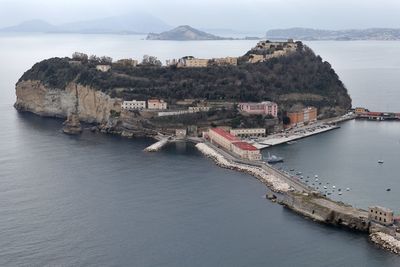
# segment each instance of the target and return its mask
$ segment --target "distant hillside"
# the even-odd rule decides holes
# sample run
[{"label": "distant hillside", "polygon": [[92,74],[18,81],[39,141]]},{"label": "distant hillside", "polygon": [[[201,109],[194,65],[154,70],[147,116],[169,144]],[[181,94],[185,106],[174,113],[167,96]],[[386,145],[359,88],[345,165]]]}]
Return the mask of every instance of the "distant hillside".
[{"label": "distant hillside", "polygon": [[181,41],[188,40],[216,40],[231,39],[229,38],[224,38],[198,30],[187,25],[182,25],[184,26],[179,26],[171,30],[163,32],[158,34],[154,33],[149,33],[147,37],[147,40],[177,40]]},{"label": "distant hillside", "polygon": [[343,30],[326,30],[306,28],[290,28],[288,29],[273,29],[266,32],[267,38],[272,39],[287,39],[292,38],[298,40],[400,40],[400,29],[386,28],[357,29]]},{"label": "distant hillside", "polygon": [[13,32],[32,32],[55,33],[101,33],[124,34],[134,34],[164,31],[172,27],[161,20],[149,14],[130,14],[128,15],[111,17],[63,24],[59,25],[53,25],[41,20],[35,20],[27,21],[17,25],[1,29],[0,31]]},{"label": "distant hillside", "polygon": [[32,20],[26,21],[14,26],[7,27],[0,29],[0,32],[48,32],[53,31],[57,29],[57,27],[42,20]]}]

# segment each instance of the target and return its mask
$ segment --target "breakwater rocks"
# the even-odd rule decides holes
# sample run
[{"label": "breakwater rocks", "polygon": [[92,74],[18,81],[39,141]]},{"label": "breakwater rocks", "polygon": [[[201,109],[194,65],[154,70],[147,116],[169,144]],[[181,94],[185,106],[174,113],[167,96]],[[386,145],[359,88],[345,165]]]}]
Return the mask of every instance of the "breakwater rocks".
[{"label": "breakwater rocks", "polygon": [[380,247],[392,252],[393,253],[400,254],[400,240],[399,240],[392,236],[382,232],[375,232],[370,234],[370,240],[374,243]]},{"label": "breakwater rocks", "polygon": [[317,194],[309,194],[305,193],[289,192],[289,194],[285,194],[284,198],[279,203],[304,216],[312,219],[318,222],[324,223],[337,226],[342,226],[354,230],[365,232],[369,232],[369,225],[368,212],[360,209],[358,209],[340,202],[336,202]]},{"label": "breakwater rocks", "polygon": [[254,176],[262,182],[266,184],[271,190],[282,193],[284,192],[288,192],[290,186],[286,183],[280,180],[280,179],[269,174],[264,170],[258,167],[250,166],[248,165],[231,162],[226,159],[221,155],[204,143],[200,143],[195,146],[198,150],[208,157],[214,160],[218,166],[225,168],[239,171],[247,173]]}]

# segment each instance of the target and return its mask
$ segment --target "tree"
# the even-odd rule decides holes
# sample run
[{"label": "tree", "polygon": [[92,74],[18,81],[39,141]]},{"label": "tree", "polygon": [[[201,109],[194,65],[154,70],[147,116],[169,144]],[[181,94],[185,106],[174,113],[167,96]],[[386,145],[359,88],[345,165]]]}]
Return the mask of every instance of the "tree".
[{"label": "tree", "polygon": [[72,55],[72,59],[75,60],[86,62],[88,61],[88,55],[84,53],[76,52],[75,51]]},{"label": "tree", "polygon": [[141,64],[143,65],[150,66],[160,66],[162,65],[161,61],[156,58],[158,57],[153,56],[145,55],[144,54],[143,59]]}]

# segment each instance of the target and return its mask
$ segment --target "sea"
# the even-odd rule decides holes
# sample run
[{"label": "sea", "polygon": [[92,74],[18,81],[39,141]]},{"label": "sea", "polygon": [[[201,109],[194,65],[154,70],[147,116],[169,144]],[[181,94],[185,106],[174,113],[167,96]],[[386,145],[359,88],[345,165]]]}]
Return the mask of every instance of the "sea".
[{"label": "sea", "polygon": [[[313,222],[265,199],[267,188],[252,176],[220,168],[197,151],[193,145],[185,143],[171,144],[158,153],[146,153],[142,150],[154,141],[150,139],[129,139],[85,131],[81,136],[67,136],[60,132],[62,121],[18,112],[12,107],[15,100],[15,84],[21,75],[35,63],[46,58],[70,56],[74,51],[110,56],[116,59],[129,57],[140,58],[145,54],[157,56],[161,60],[189,55],[200,57],[240,56],[255,45],[255,41],[197,41],[185,42],[144,40],[144,36],[115,35],[33,34],[0,34],[0,167],[0,266],[252,266],[400,266],[400,257],[378,248],[368,240],[367,235]],[[400,191],[400,122],[349,121],[341,124],[339,129],[301,140],[294,144],[278,146],[264,151],[265,155],[269,152],[285,158],[282,168],[299,172],[316,188],[326,186],[332,198],[363,208],[373,205],[381,205],[392,209],[399,215]],[[334,68],[346,86],[353,100],[353,106],[365,106],[371,110],[400,112],[400,41],[320,41],[306,43]]]}]

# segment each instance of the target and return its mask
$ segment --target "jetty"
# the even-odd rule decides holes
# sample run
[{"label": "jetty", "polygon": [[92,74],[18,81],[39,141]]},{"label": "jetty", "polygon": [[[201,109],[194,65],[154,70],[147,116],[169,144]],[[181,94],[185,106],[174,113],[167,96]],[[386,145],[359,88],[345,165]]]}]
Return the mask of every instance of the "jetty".
[{"label": "jetty", "polygon": [[165,136],[159,135],[155,137],[158,141],[155,143],[145,148],[144,151],[149,152],[156,152],[160,150],[170,141],[171,137],[172,136]]},{"label": "jetty", "polygon": [[[396,254],[400,254],[400,228],[399,224],[392,224],[395,222],[392,217],[391,223],[385,219],[377,218],[374,210],[382,210],[388,212],[387,209],[379,207],[369,207],[368,211],[351,206],[342,202],[333,200],[298,180],[293,176],[287,173],[283,172],[264,162],[255,160],[252,161],[240,158],[229,152],[206,141],[203,143],[198,143],[196,146],[204,155],[214,160],[218,166],[247,173],[252,175],[265,184],[276,194],[267,194],[268,198],[301,215],[320,223],[343,227],[348,229],[370,234],[370,240],[379,246]],[[394,216],[387,213],[381,216]],[[388,222],[384,225],[381,221]]]}]

